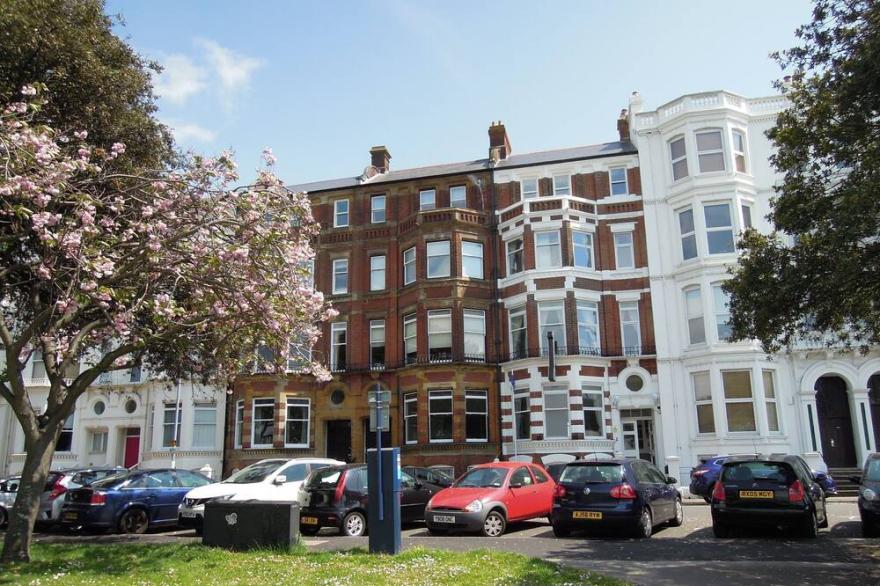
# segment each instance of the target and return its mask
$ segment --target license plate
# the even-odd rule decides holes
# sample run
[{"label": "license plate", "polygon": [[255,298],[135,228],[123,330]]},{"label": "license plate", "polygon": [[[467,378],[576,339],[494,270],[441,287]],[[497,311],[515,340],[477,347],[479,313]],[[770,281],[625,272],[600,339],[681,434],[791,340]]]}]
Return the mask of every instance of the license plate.
[{"label": "license plate", "polygon": [[65,512],[61,518],[65,521],[77,521],[78,517],[78,513],[74,511],[68,511],[70,512]]},{"label": "license plate", "polygon": [[455,524],[455,517],[451,515],[433,515],[433,521],[436,523],[442,523]]},{"label": "license plate", "polygon": [[574,511],[572,515],[573,518],[578,519],[601,520],[603,516],[602,512],[586,511]]},{"label": "license plate", "polygon": [[318,519],[314,517],[302,517],[300,521],[302,523],[300,524],[311,525],[317,525],[318,523]]},{"label": "license plate", "polygon": [[739,497],[744,499],[748,498],[755,499],[770,499],[774,498],[774,491],[742,491],[742,489],[739,493]]},{"label": "license plate", "polygon": [[197,516],[195,512],[189,512],[185,511],[180,513],[181,518],[196,518],[196,516]]}]

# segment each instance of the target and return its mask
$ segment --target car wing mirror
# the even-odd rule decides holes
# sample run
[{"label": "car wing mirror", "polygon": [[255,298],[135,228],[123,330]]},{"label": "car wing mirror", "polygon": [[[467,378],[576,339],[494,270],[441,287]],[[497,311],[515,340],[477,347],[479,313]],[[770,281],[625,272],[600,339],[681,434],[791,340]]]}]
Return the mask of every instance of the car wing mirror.
[{"label": "car wing mirror", "polygon": [[512,482],[509,484],[509,488],[511,489],[522,488],[523,484],[520,482]]},{"label": "car wing mirror", "polygon": [[285,475],[278,475],[272,480],[273,484],[278,485],[284,484],[288,481],[287,480]]},{"label": "car wing mirror", "polygon": [[825,473],[821,472],[814,472],[813,475],[814,480],[819,482],[823,481],[827,479],[827,475]]},{"label": "car wing mirror", "polygon": [[414,482],[413,488],[416,490],[420,490],[423,488],[423,484],[421,482],[417,481]]},{"label": "car wing mirror", "polygon": [[670,476],[667,476],[666,478],[666,482],[669,484],[676,484],[678,483],[678,479],[674,477]]}]

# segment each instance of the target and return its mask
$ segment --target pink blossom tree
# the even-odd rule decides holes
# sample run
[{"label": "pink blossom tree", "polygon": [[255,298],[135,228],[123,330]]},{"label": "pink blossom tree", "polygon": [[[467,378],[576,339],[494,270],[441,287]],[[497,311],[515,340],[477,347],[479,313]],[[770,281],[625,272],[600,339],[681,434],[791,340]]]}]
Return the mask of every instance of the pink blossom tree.
[{"label": "pink blossom tree", "polygon": [[[116,142],[109,151],[89,147],[86,130],[69,135],[30,123],[45,87],[25,86],[21,101],[0,105],[0,343],[6,359],[6,371],[0,374],[0,397],[9,403],[24,431],[26,455],[19,492],[10,516],[2,561],[27,561],[41,494],[63,424],[86,389],[101,373],[142,365],[169,378],[186,377],[221,384],[253,365],[256,346],[277,348],[273,364],[259,364],[260,369],[284,371],[293,340],[312,345],[319,334],[319,323],[335,315],[312,285],[307,262],[314,256],[310,243],[317,230],[306,195],[288,191],[272,172],[273,154],[264,152],[265,165],[252,186],[233,188],[239,180],[230,154],[212,158],[193,156],[174,170],[134,175],[120,171],[127,146]],[[33,404],[22,374],[32,353],[41,351],[50,388],[45,403]],[[321,381],[330,377],[320,365],[306,362],[303,367]]]}]

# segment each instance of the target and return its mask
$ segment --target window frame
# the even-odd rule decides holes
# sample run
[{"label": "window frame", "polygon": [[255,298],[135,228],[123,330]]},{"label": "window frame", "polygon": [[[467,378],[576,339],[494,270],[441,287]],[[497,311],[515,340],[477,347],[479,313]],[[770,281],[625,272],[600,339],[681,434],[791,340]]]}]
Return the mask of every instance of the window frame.
[{"label": "window frame", "polygon": [[[414,313],[403,316],[403,321],[404,360],[405,364],[410,364],[418,362],[418,332],[417,315]],[[408,326],[412,326],[412,335],[407,335],[407,330]],[[412,352],[408,352],[407,346],[412,341]]]},{"label": "window frame", "polygon": [[[571,174],[557,174],[552,176],[553,194],[554,197],[561,196],[572,196],[572,189]],[[567,185],[563,186],[558,186],[557,181],[565,178]]]},{"label": "window frame", "polygon": [[[711,286],[713,294],[713,304],[716,340],[719,342],[730,342],[730,327],[729,322],[730,318],[729,303],[729,296],[722,290],[722,283],[713,283]],[[722,328],[726,328],[728,332],[726,336],[722,336]],[[719,318],[726,315],[727,319],[722,322]]]},{"label": "window frame", "polygon": [[[751,369],[721,369],[722,390],[725,412],[725,419],[726,429],[729,434],[754,434],[758,433],[758,420],[756,406],[755,388]],[[745,429],[731,430],[730,417],[729,405],[736,405],[745,404],[747,403],[751,405],[752,425],[753,429]],[[725,374],[745,373],[748,375],[749,387],[749,397],[745,398],[739,397],[728,397],[728,391]]]},{"label": "window frame", "polygon": [[[779,400],[775,382],[775,372],[771,369],[762,369],[762,380],[764,399],[766,421],[768,434],[779,434],[782,432],[781,425],[781,420],[779,410]],[[771,405],[776,424],[775,429],[771,428],[770,421]],[[770,390],[768,394],[768,386]]]},{"label": "window frame", "polygon": [[[531,401],[529,388],[523,389],[515,389],[513,396],[513,417],[515,418],[514,427],[514,441],[527,441],[531,439]],[[520,418],[525,418],[529,425],[520,425]],[[522,401],[524,401],[524,408],[521,408],[523,405]],[[525,434],[521,438],[520,434]]]},{"label": "window frame", "polygon": [[[429,443],[452,443],[454,440],[455,427],[454,429],[454,397],[453,390],[449,389],[436,389],[428,391],[428,415],[429,419],[428,424],[428,432]],[[448,417],[450,422],[449,428],[450,430],[450,437],[446,438],[434,438],[434,427],[432,423],[435,417]],[[433,406],[433,401],[444,401],[448,400],[450,405],[449,411],[435,412]]]},{"label": "window frame", "polygon": [[[706,236],[707,248],[708,255],[732,254],[736,253],[736,241],[734,231],[734,221],[731,203],[728,199],[724,201],[709,202],[703,203],[703,212],[704,228]],[[711,208],[727,207],[728,224],[721,226],[709,226],[709,220],[707,216],[707,211]],[[712,250],[712,242],[710,238],[710,234],[718,233],[729,232],[731,250],[721,250],[714,252]]]},{"label": "window frame", "polygon": [[[685,179],[689,177],[689,169],[687,153],[687,143],[685,135],[680,135],[673,137],[667,142],[670,159],[670,166],[673,183]],[[676,158],[673,151],[675,144],[680,141],[682,145],[682,155]],[[677,177],[676,174],[676,164],[683,162],[683,174]]]},{"label": "window frame", "polygon": [[[464,308],[462,314],[462,324],[463,338],[464,356],[466,361],[486,361],[486,314],[485,310],[479,309],[472,309]],[[482,351],[475,354],[468,352],[468,337],[479,336]],[[468,317],[472,320],[480,320],[481,326],[481,330],[468,330]]]},{"label": "window frame", "polygon": [[[284,441],[284,448],[306,448],[310,447],[310,438],[311,400],[307,397],[295,397],[287,396],[285,402]],[[298,442],[292,443],[288,442],[289,432],[289,422],[304,422],[303,428],[304,432],[305,442]],[[301,408],[304,406],[306,411],[305,418],[291,418],[290,413],[291,406]]]},{"label": "window frame", "polygon": [[[696,148],[698,167],[700,174],[713,173],[722,173],[727,171],[724,134],[722,128],[703,128],[694,132],[694,139]],[[700,135],[710,135],[717,134],[721,146],[717,148],[710,148],[703,150],[700,149]],[[717,169],[703,170],[703,157],[716,157],[721,163],[721,169]]]},{"label": "window frame", "polygon": [[[543,404],[542,409],[544,416],[544,440],[563,439],[571,439],[571,420],[570,413],[571,409],[568,389],[556,388],[542,389]],[[566,430],[564,435],[550,435],[548,423],[550,419],[549,414],[564,414],[565,428]],[[560,406],[552,407],[548,408],[547,401],[548,396],[561,397],[564,399],[564,407]]]},{"label": "window frame", "polygon": [[[413,445],[418,443],[418,409],[417,392],[404,393],[404,441],[406,445]],[[410,420],[414,420],[415,429],[413,438],[410,437],[410,429],[409,431]],[[410,412],[411,407],[412,411]]]},{"label": "window frame", "polygon": [[[695,407],[696,425],[696,430],[698,435],[705,436],[716,435],[717,429],[715,418],[715,410],[712,391],[711,371],[706,370],[704,371],[696,371],[690,373],[690,379]],[[711,426],[711,429],[703,430],[700,425],[700,415],[701,407],[708,408],[709,417],[708,422]],[[707,398],[701,398],[698,394],[698,384],[697,379],[705,377],[706,389],[708,396]]]},{"label": "window frame", "polygon": [[[599,315],[599,305],[597,301],[581,300],[576,300],[576,312],[578,339],[578,350],[580,355],[584,355],[597,356],[601,354],[601,345]],[[585,336],[582,336],[582,330],[589,330],[594,329],[595,345],[589,347],[585,343]],[[593,322],[585,322],[581,320],[582,312],[586,314],[590,314],[595,318]]]},{"label": "window frame", "polygon": [[[419,189],[419,211],[428,211],[432,210],[437,209],[436,192],[436,188],[431,188],[427,189]],[[425,198],[426,194],[430,194],[431,199],[430,204],[426,205]]]},{"label": "window frame", "polygon": [[[690,346],[706,343],[705,322],[702,299],[702,291],[700,285],[692,285],[683,289],[684,312],[687,326],[688,340]],[[700,339],[694,338],[696,320],[699,322],[699,329]]]},{"label": "window frame", "polygon": [[[507,276],[509,277],[524,271],[524,239],[521,235],[505,242],[506,257],[507,263]],[[518,260],[519,270],[513,270],[512,268],[515,264],[512,260]],[[511,250],[511,246],[518,242],[520,247]]]},{"label": "window frame", "polygon": [[[483,389],[465,390],[465,439],[466,443],[487,443],[489,440],[489,426],[488,422],[489,412],[488,391]],[[477,417],[482,416],[483,420],[484,437],[471,437],[469,431],[469,419],[473,416]],[[468,400],[475,400],[483,402],[483,411],[468,411]]]},{"label": "window frame", "polygon": [[[416,246],[413,246],[403,251],[402,255],[403,265],[403,282],[404,286],[415,282],[417,278],[417,271],[416,258],[417,260]],[[408,274],[411,267],[411,277],[408,281]],[[407,259],[408,253],[411,253],[411,259]]]},{"label": "window frame", "polygon": [[[348,258],[338,258],[332,260],[332,285],[331,289],[333,295],[339,295],[346,294],[350,291],[348,287],[349,281],[349,262]],[[345,282],[343,287],[339,287],[337,280],[342,275],[344,275]],[[344,263],[344,271],[337,270],[337,266],[343,266]]]},{"label": "window frame", "polygon": [[[508,315],[509,336],[511,359],[519,359],[527,357],[528,353],[528,330],[527,315],[525,307],[520,307],[515,309],[509,310]],[[515,340],[515,333],[522,332],[522,351],[518,352]],[[514,318],[522,316],[522,327],[515,329],[513,323]]]},{"label": "window frame", "polygon": [[[106,454],[107,450],[108,432],[107,430],[92,429],[89,434],[89,454]],[[103,438],[99,443],[98,449],[95,447],[96,439],[99,437]]]},{"label": "window frame", "polygon": [[747,173],[746,138],[745,132],[739,129],[735,128],[731,130],[731,151],[733,156],[734,168],[737,173]]},{"label": "window frame", "polygon": [[[334,200],[334,211],[333,228],[344,228],[350,226],[350,200],[346,198]],[[341,212],[340,207],[343,202],[345,205],[345,210]],[[341,223],[340,218],[343,215],[345,219],[345,224]]]},{"label": "window frame", "polygon": [[[629,195],[629,191],[627,167],[623,166],[618,166],[609,168],[609,187],[611,196],[618,195]],[[622,180],[620,179],[615,180],[614,175],[616,171],[622,171],[623,176]],[[623,191],[615,194],[615,185],[619,185],[623,183]]]},{"label": "window frame", "polygon": [[[453,357],[453,332],[452,313],[451,309],[436,309],[434,310],[428,310],[427,315],[428,357],[429,363],[440,363],[451,362]],[[448,352],[443,356],[435,357],[435,351],[432,342],[432,336],[448,336],[449,340]],[[449,325],[448,330],[441,330],[432,332],[432,326],[437,327],[437,322],[441,323],[447,319]],[[438,355],[445,346],[438,346]]]},{"label": "window frame", "polygon": [[244,402],[244,400],[237,400],[235,406],[234,432],[233,439],[233,447],[236,449],[241,449],[243,444]]},{"label": "window frame", "polygon": [[[524,178],[519,181],[520,185],[520,189],[521,195],[523,200],[528,199],[533,199],[539,197],[539,181],[537,177],[530,178]],[[525,184],[527,182],[534,182],[534,190],[526,191]]]},{"label": "window frame", "polygon": [[[449,205],[451,208],[467,208],[467,185],[455,185],[449,187],[449,198],[450,202]],[[461,190],[464,194],[463,198],[457,199],[453,199],[453,194],[457,190]]]},{"label": "window frame", "polygon": [[[542,355],[549,355],[546,339],[547,328],[560,328],[562,333],[562,340],[553,339],[557,348],[566,349],[566,333],[565,310],[564,300],[557,300],[551,301],[544,301],[538,302],[539,347]],[[556,308],[559,309],[562,321],[560,323],[546,324],[543,317],[546,311],[550,311]]]},{"label": "window frame", "polygon": [[[161,448],[170,448],[174,447],[179,448],[181,443],[182,425],[182,403],[164,402],[163,405],[162,437]],[[175,410],[175,405],[177,413],[176,415],[177,419],[176,439],[174,436],[174,429],[175,421],[167,422],[166,417],[168,411]],[[166,443],[166,428],[171,425],[171,443]]]},{"label": "window frame", "polygon": [[[381,369],[385,367],[387,355],[386,338],[386,327],[384,318],[377,320],[369,320],[369,336],[370,358],[370,369]],[[382,361],[378,363],[375,359],[374,350],[380,347],[382,350]],[[374,338],[374,331],[382,331],[381,347]]]},{"label": "window frame", "polygon": [[[688,261],[699,257],[699,245],[697,239],[696,225],[694,211],[693,207],[689,206],[675,211],[678,222],[678,226],[680,237],[682,261]],[[691,230],[687,232],[684,231],[685,227],[682,224],[682,217],[689,212],[690,215]],[[693,250],[694,254],[688,257],[685,250],[685,241],[693,242]]]},{"label": "window frame", "polygon": [[[642,340],[641,331],[639,301],[625,301],[618,303],[619,315],[621,331],[621,341],[623,354],[629,356],[641,355]],[[637,345],[630,345],[626,343],[626,325],[631,325],[635,323],[638,343]],[[636,321],[628,320],[624,320],[624,311],[635,311]],[[632,349],[637,349],[638,351],[634,353]]]},{"label": "window frame", "polygon": [[[265,449],[273,447],[275,434],[275,413],[277,408],[276,403],[274,398],[254,398],[252,401],[252,415],[251,438],[250,445],[251,449]],[[259,444],[255,443],[256,438],[257,424],[258,422],[271,421],[272,435],[272,442],[268,444]],[[272,409],[272,415],[271,419],[256,419],[256,411],[258,407],[267,407],[271,405]]]},{"label": "window frame", "polygon": [[[478,279],[484,279],[484,260],[483,256],[484,250],[483,244],[478,242],[466,240],[461,240],[461,276],[465,278]],[[475,262],[474,259],[478,259],[479,275],[470,275],[466,262],[469,258],[473,264]],[[470,250],[470,254],[465,251],[469,247],[479,247],[479,257],[473,254],[474,250]]]},{"label": "window frame", "polygon": [[[193,406],[192,431],[192,443],[191,447],[194,449],[205,449],[210,450],[216,448],[217,440],[217,404],[214,402],[195,402]],[[196,432],[197,428],[212,428],[213,432],[211,435],[212,439],[210,445],[196,443],[198,435]],[[197,421],[197,414],[200,412],[208,412],[209,410],[214,417],[210,423]]]},{"label": "window frame", "polygon": [[[560,268],[562,267],[562,258],[560,230],[547,230],[545,231],[539,231],[534,233],[535,265],[537,270]],[[555,248],[555,256],[551,250],[550,257],[551,264],[547,265],[542,264],[540,252],[542,248]],[[555,236],[555,241],[548,244],[540,244],[541,237]]]},{"label": "window frame", "polygon": [[[572,248],[572,258],[573,266],[577,268],[590,269],[595,269],[594,258],[593,233],[581,230],[572,230],[571,234]],[[582,255],[586,256],[587,264],[578,264],[578,250],[583,249]],[[585,241],[579,244],[578,237],[583,237]]]},{"label": "window frame", "polygon": [[[371,224],[379,224],[387,222],[387,199],[385,194],[380,194],[378,195],[371,196],[370,200],[371,206]],[[377,209],[376,202],[381,200],[381,210]],[[381,219],[377,219],[377,212],[381,212]]]},{"label": "window frame", "polygon": [[[370,256],[370,291],[382,291],[387,289],[386,271],[387,265],[387,258],[385,254],[376,254]],[[374,281],[378,273],[381,273],[381,287],[376,287]],[[374,264],[377,259],[381,259],[382,267],[377,269]]]},{"label": "window frame", "polygon": [[[584,438],[594,437],[605,438],[605,402],[604,391],[601,385],[593,384],[582,384],[581,388],[583,417],[584,425]],[[598,418],[599,430],[594,433],[588,433],[587,428],[587,413],[598,414]],[[588,395],[594,395],[599,397],[599,406],[589,404],[583,399]]]},{"label": "window frame", "polygon": [[[625,231],[623,232],[614,232],[613,235],[614,250],[615,256],[615,270],[632,270],[636,268],[635,264],[634,231]],[[621,264],[621,250],[625,250],[629,248],[630,264]],[[618,237],[629,237],[629,242],[627,243],[618,241]]]},{"label": "window frame", "polygon": [[[426,275],[428,279],[448,278],[452,275],[451,267],[452,269],[451,245],[450,240],[437,240],[426,243]],[[442,257],[446,257],[447,272],[444,274],[432,274],[431,261],[432,258]],[[442,245],[445,244],[446,254],[431,254],[432,245]]]},{"label": "window frame", "polygon": [[[331,323],[330,338],[331,345],[330,368],[330,372],[337,372],[344,371],[347,367],[347,321],[338,321]],[[341,331],[344,335],[342,343],[337,343],[336,334]],[[342,357],[339,353],[339,348],[344,348]],[[340,357],[344,358],[340,366]]]}]

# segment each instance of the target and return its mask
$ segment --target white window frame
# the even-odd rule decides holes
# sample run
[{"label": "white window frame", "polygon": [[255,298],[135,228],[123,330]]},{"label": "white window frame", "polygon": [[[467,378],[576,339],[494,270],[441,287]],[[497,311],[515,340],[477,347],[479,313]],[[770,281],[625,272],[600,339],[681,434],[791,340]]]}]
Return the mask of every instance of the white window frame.
[{"label": "white window frame", "polygon": [[[426,245],[427,278],[431,279],[438,278],[445,278],[451,276],[451,248],[449,240],[430,241]],[[431,259],[445,256],[447,260],[447,272],[432,274],[431,265]],[[435,252],[441,248],[445,248],[445,252],[439,253]],[[432,249],[436,250],[432,253]]]},{"label": "white window frame", "polygon": [[[724,134],[721,128],[707,128],[698,130],[694,134],[699,169],[701,174],[708,173],[720,173],[726,171],[726,160],[724,145]],[[704,150],[700,150],[700,137],[704,135],[716,134],[721,146],[717,148],[708,148]],[[704,170],[704,166],[703,161],[704,157],[716,157],[721,163],[721,169]]]},{"label": "white window frame", "polygon": [[[386,267],[387,263],[385,254],[375,255],[370,256],[370,291],[381,291],[387,289],[386,278]],[[381,267],[376,266],[381,262]]]},{"label": "white window frame", "polygon": [[[729,301],[729,296],[722,290],[722,283],[713,283],[712,288],[713,296],[714,316],[716,328],[716,336],[718,342],[728,342],[730,338],[730,327],[729,323],[730,317],[730,313],[728,305]],[[726,328],[727,335],[722,334]]]},{"label": "white window frame", "polygon": [[[182,412],[182,403],[163,403],[162,437],[161,448],[170,448],[175,446],[179,448],[181,444]],[[175,421],[166,421],[166,414],[170,411],[174,411],[176,406],[177,429],[176,439],[174,436],[174,431]],[[171,427],[171,434],[172,438],[171,443],[166,443],[166,434],[165,432],[167,427]]]},{"label": "white window frame", "polygon": [[[418,444],[418,404],[416,391],[404,394],[404,440],[407,445]],[[410,437],[409,425],[411,420],[415,420],[415,437]]]},{"label": "white window frame", "polygon": [[[634,234],[631,230],[627,232],[614,232],[613,236],[615,256],[615,269],[620,270],[635,269],[635,263]],[[622,257],[627,249],[629,256],[629,263],[624,263]]]},{"label": "white window frame", "polygon": [[741,230],[744,231],[749,228],[753,228],[752,209],[751,205],[746,203],[742,203],[740,207],[742,219],[741,220]]},{"label": "white window frame", "polygon": [[[680,135],[668,140],[668,145],[671,168],[670,166],[672,181],[676,182],[689,177],[689,170],[687,158],[687,143],[684,135]],[[674,145],[681,141],[683,153],[679,157],[675,157],[673,151]],[[683,162],[683,174],[679,176],[676,176],[676,164]]]},{"label": "white window frame", "polygon": [[[89,436],[89,454],[105,454],[107,450],[108,430],[91,430]],[[96,448],[96,442],[98,445]]]},{"label": "white window frame", "polygon": [[414,246],[407,249],[403,252],[403,273],[404,285],[410,284],[416,281],[417,276],[416,265],[416,247]]},{"label": "white window frame", "polygon": [[[387,220],[386,195],[382,194],[383,195],[375,195],[371,197],[371,223],[376,224],[385,223]],[[381,207],[377,207],[377,202],[381,202]]]},{"label": "white window frame", "polygon": [[[755,392],[752,369],[726,369],[721,371],[722,389],[725,412],[725,427],[728,433],[737,434],[755,434],[758,430],[758,420],[756,411]],[[730,415],[727,408],[731,405],[740,404],[750,403],[752,410],[753,429],[747,430],[730,430]],[[748,373],[750,396],[747,398],[732,398],[728,397],[727,389],[724,377],[728,373]]]},{"label": "white window frame", "polygon": [[[199,403],[194,403],[193,408],[192,431],[192,443],[191,447],[194,449],[213,449],[216,447],[217,413],[217,404],[212,402],[203,402]],[[198,437],[197,428],[203,428],[207,429],[209,426],[212,431],[210,444],[200,444],[196,442]],[[205,412],[210,412],[212,416],[211,422],[199,422],[197,415]]]},{"label": "white window frame", "polygon": [[[424,189],[419,191],[419,211],[426,211],[436,209],[436,189]],[[426,200],[426,196],[430,196],[430,201],[429,204]]]},{"label": "white window frame", "polygon": [[[486,443],[489,439],[489,433],[488,416],[489,412],[488,401],[488,390],[466,390],[465,395],[465,441],[468,443]],[[484,427],[485,431],[484,437],[470,437],[467,430],[468,418],[471,416],[483,416],[485,423]],[[475,401],[483,401],[483,409],[480,411],[468,411],[468,400]]]},{"label": "white window frame", "polygon": [[[467,207],[467,185],[457,185],[455,186],[451,186],[449,192],[450,203],[450,207],[455,208],[461,207],[462,209]],[[458,198],[454,198],[453,195],[455,193],[460,193],[464,195]]]},{"label": "white window frame", "polygon": [[[61,432],[58,439],[55,444],[57,453],[71,453],[74,449],[74,434],[75,412],[68,416],[63,424]],[[57,447],[62,443],[62,437],[69,436],[70,440],[68,449],[62,450]]]},{"label": "white window frame", "polygon": [[[511,357],[512,360],[525,358],[528,354],[528,339],[527,316],[525,307],[510,310],[508,318],[509,324],[510,347]],[[519,355],[515,341],[515,334],[522,331],[523,341],[522,353]],[[522,327],[518,328],[514,328],[514,318],[522,317]]]},{"label": "white window frame", "polygon": [[[524,240],[522,236],[518,236],[505,243],[507,258],[507,276],[509,277],[524,271]],[[515,264],[513,261],[518,257],[519,261],[519,270],[512,270]],[[512,244],[515,247],[518,242],[518,248],[511,248]]]},{"label": "white window frame", "polygon": [[[605,437],[605,407],[604,392],[601,385],[589,384],[583,384],[581,389],[582,393],[582,409],[584,413],[583,419],[584,421],[584,437]],[[587,413],[598,413],[599,417],[599,429],[597,433],[588,432],[587,427]],[[585,400],[587,396],[598,396],[599,400],[599,405],[597,406],[590,404]]]},{"label": "white window frame", "polygon": [[706,343],[705,325],[701,289],[699,285],[687,287],[683,291],[683,296],[689,344],[693,345]]},{"label": "white window frame", "polygon": [[[522,199],[528,199],[537,198],[539,193],[538,178],[524,178],[520,180],[520,188]],[[534,185],[534,189],[526,189],[527,182]]]},{"label": "white window frame", "polygon": [[[333,322],[331,325],[331,353],[330,370],[334,372],[340,370],[340,361],[339,348],[345,348],[345,363],[341,369],[347,368],[348,359],[347,344],[347,322],[343,321],[341,322]],[[336,334],[341,331],[344,336],[342,343],[337,342]]]},{"label": "white window frame", "polygon": [[[350,201],[347,199],[334,200],[334,228],[348,227],[350,223]],[[345,210],[340,209],[343,203],[344,203]]]},{"label": "white window frame", "polygon": [[[690,378],[695,407],[695,428],[698,435],[705,436],[715,435],[717,430],[715,419],[715,409],[712,396],[711,371],[698,371],[690,373]],[[701,407],[707,407],[710,415],[709,421],[712,429],[703,431],[700,427],[700,417],[699,415]],[[698,394],[698,388],[699,386],[698,379],[705,380],[706,389],[708,392],[706,397],[701,398]]]},{"label": "white window frame", "polygon": [[[546,231],[535,232],[534,236],[535,260],[537,269],[545,269],[558,268],[562,267],[562,256],[560,234],[558,230]],[[550,249],[550,254],[549,265],[542,262],[542,256],[540,252],[542,248],[546,248]],[[542,238],[551,238],[551,241],[543,243],[541,242]],[[555,247],[555,255],[553,250]]]},{"label": "white window frame", "polygon": [[[571,433],[569,394],[568,389],[558,389],[552,388],[543,390],[544,433],[544,439],[548,440],[553,439],[570,439]],[[550,435],[548,423],[552,414],[564,415],[565,421],[565,428],[566,430],[564,435]],[[564,399],[564,407],[548,407],[547,402],[548,396],[561,397]]]},{"label": "white window frame", "polygon": [[[637,355],[641,354],[642,339],[641,334],[639,305],[637,301],[629,301],[619,303],[619,312],[621,331],[621,336],[622,350],[624,355]],[[637,337],[637,344],[627,344],[626,328],[627,325],[634,326]],[[624,320],[624,312],[634,311],[636,316],[635,320]]]},{"label": "white window frame", "polygon": [[[428,358],[431,363],[448,362],[452,361],[453,345],[453,336],[452,313],[451,309],[444,309],[440,310],[428,310],[427,315],[428,341]],[[449,336],[449,355],[442,357],[434,357],[434,346],[432,343],[432,337],[440,337],[443,336]],[[436,328],[441,328],[444,321],[448,322],[448,329],[439,329],[432,331]],[[445,347],[438,345],[437,349]]]},{"label": "white window frame", "polygon": [[[430,390],[428,400],[428,413],[429,443],[452,443],[454,440],[454,403],[453,390]],[[435,416],[448,416],[451,421],[450,428],[453,436],[449,438],[439,438],[435,439],[433,436],[432,421]],[[433,404],[435,400],[440,401],[448,400],[450,404],[450,411],[435,412],[433,409]]]},{"label": "white window frame", "polygon": [[[347,258],[341,258],[332,260],[332,293],[335,295],[348,293],[349,271],[349,263]],[[337,281],[344,275],[344,286]]]},{"label": "white window frame", "polygon": [[240,450],[242,446],[243,436],[244,408],[244,401],[239,399],[236,403],[235,412],[234,428],[233,447]]},{"label": "white window frame", "polygon": [[[547,346],[547,331],[551,328],[559,328],[562,333],[562,339],[554,339],[557,348],[562,350],[564,355],[566,347],[565,332],[566,334],[565,317],[565,305],[563,300],[556,301],[538,302],[539,332],[539,344],[542,354],[550,352]],[[562,322],[549,324],[545,322],[545,313],[552,311],[556,311],[558,309],[562,318]]]},{"label": "white window frame", "polygon": [[[464,345],[464,351],[466,360],[485,360],[486,356],[486,316],[484,310],[464,309],[463,314],[462,322]],[[469,351],[469,339],[472,345],[476,339],[479,341],[480,351],[475,353]],[[474,324],[479,324],[479,328],[473,328]]]},{"label": "white window frame", "polygon": [[[571,176],[568,174],[560,174],[558,175],[553,175],[552,179],[553,185],[553,196],[569,196],[572,194],[571,185]],[[564,185],[561,184],[563,179],[565,180]]]},{"label": "white window frame", "polygon": [[734,169],[739,173],[747,173],[746,140],[746,136],[744,131],[737,129],[732,129],[731,134],[731,150],[733,154],[734,164]]},{"label": "white window frame", "polygon": [[[513,397],[514,437],[514,441],[531,440],[531,402],[529,389],[524,388],[522,389],[515,389]],[[519,417],[525,412],[528,423],[527,427],[519,425]],[[523,437],[519,436],[523,433]]]},{"label": "white window frame", "polygon": [[[483,247],[482,243],[465,240],[461,242],[462,270],[461,273],[462,277],[480,279],[484,279],[483,260]],[[475,264],[475,269],[479,269],[473,275],[468,268],[468,260]],[[475,254],[478,250],[479,254]]]},{"label": "white window frame", "polygon": [[[572,245],[573,257],[572,261],[574,266],[578,268],[593,269],[594,265],[593,234],[589,232],[577,230],[572,230]],[[586,259],[586,264],[582,264],[578,262],[578,251],[581,250]],[[582,242],[577,241],[582,238]]]},{"label": "white window frame", "polygon": [[[33,383],[44,382],[48,380],[48,377],[42,353],[42,350],[35,350],[32,352],[31,363],[31,380]],[[39,365],[39,369],[42,373],[42,376],[38,376],[38,363]]]},{"label": "white window frame", "polygon": [[[418,331],[416,314],[410,314],[403,317],[403,323],[404,355],[404,360],[406,364],[414,363],[418,361],[418,352],[417,335]],[[408,334],[408,330],[411,325],[411,334]],[[412,352],[409,351],[411,346]]]},{"label": "white window frame", "polygon": [[[629,190],[627,172],[627,167],[612,167],[609,171],[610,192],[612,196],[617,195],[629,195]],[[622,172],[622,179],[620,178],[615,179],[615,172]],[[615,186],[623,185],[622,191],[615,192]]]},{"label": "white window frame", "polygon": [[[285,413],[284,436],[285,448],[308,448],[310,444],[310,429],[311,407],[311,402],[309,398],[299,397],[287,397],[285,403]],[[304,428],[305,442],[288,443],[288,431],[289,423],[294,421],[304,422]],[[292,418],[290,415],[290,407],[299,408],[305,407],[306,411],[305,418]]]},{"label": "white window frame", "polygon": [[[601,344],[599,320],[598,303],[594,301],[578,300],[576,303],[576,309],[578,333],[579,355],[597,355],[601,354]],[[595,342],[595,346],[588,346],[585,342],[586,334],[591,330],[594,332]],[[592,321],[582,321],[582,317],[586,317],[592,315]]]},{"label": "white window frame", "polygon": [[[369,336],[370,352],[370,361],[371,369],[382,368],[387,362],[386,332],[384,319],[380,320],[370,320],[369,324],[370,332]],[[374,361],[373,350],[379,347],[383,348],[383,359],[381,363]],[[375,332],[381,331],[381,341]]]},{"label": "white window frame", "polygon": [[[276,433],[275,416],[276,406],[274,398],[255,398],[252,402],[251,449],[262,449],[271,448],[274,443],[274,438]],[[255,443],[257,438],[256,434],[257,430],[257,422],[270,421],[267,419],[256,419],[256,411],[258,407],[266,407],[271,405],[272,409],[272,443],[266,444],[259,444]]]},{"label": "white window frame", "polygon": [[[769,369],[762,369],[762,379],[766,417],[767,431],[770,434],[777,434],[781,433],[781,419],[779,409],[778,393],[776,389],[774,371]],[[771,429],[771,408],[775,415],[776,429]]]},{"label": "white window frame", "polygon": [[[691,206],[676,211],[680,236],[682,261],[687,261],[699,257],[699,248],[696,235],[696,228],[694,210]],[[683,223],[683,216],[688,213],[690,214],[690,231],[685,231],[686,228]],[[686,242],[693,242],[693,255],[688,256],[686,252]]]},{"label": "white window frame", "polygon": [[[703,205],[703,217],[706,233],[707,249],[708,255],[729,254],[736,253],[736,243],[734,235],[734,226],[732,208],[730,201],[721,201],[719,202],[708,202]],[[708,222],[707,213],[710,208],[722,207],[723,206],[727,208],[728,220],[728,225],[714,226],[710,227]],[[730,238],[731,250],[721,250],[714,252],[712,250],[712,244],[710,238],[710,234],[722,232],[729,232]]]}]

